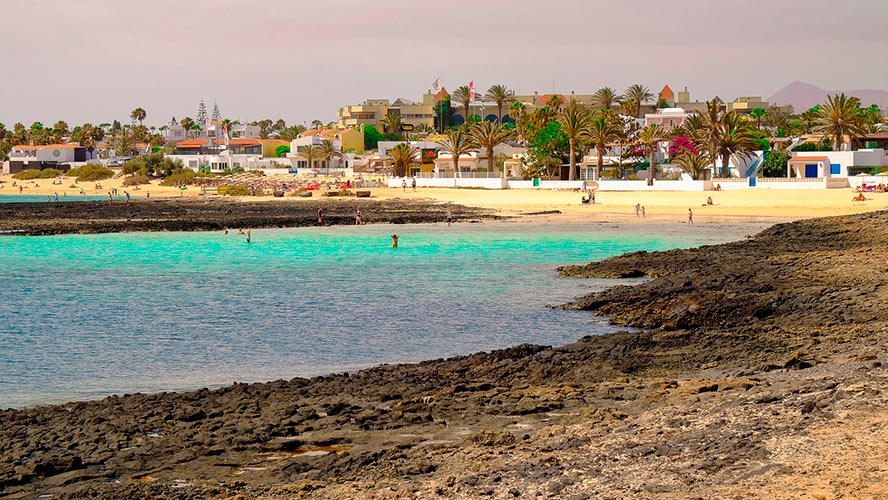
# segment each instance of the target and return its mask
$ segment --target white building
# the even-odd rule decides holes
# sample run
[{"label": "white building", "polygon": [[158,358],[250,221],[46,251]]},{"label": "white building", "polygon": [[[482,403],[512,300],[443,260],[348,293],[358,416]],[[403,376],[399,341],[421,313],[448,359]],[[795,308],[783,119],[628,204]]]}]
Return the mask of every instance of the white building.
[{"label": "white building", "polygon": [[64,171],[98,159],[98,152],[96,148],[89,149],[76,144],[53,144],[51,145],[15,145],[9,152],[9,160],[4,167],[5,173],[16,173],[24,170],[53,168]]},{"label": "white building", "polygon": [[656,124],[664,130],[670,130],[681,125],[685,122],[692,112],[688,112],[681,108],[664,108],[658,110],[654,113],[649,113],[645,115],[645,126]]},{"label": "white building", "polygon": [[862,149],[855,151],[825,151],[797,152],[788,162],[787,177],[793,172],[800,178],[852,177],[857,172],[849,172],[849,167],[878,167],[888,165],[888,151],[881,149]]},{"label": "white building", "polygon": [[[224,140],[223,124],[209,120],[205,126],[199,130],[195,129],[187,130],[180,124],[171,124],[168,128],[163,131],[163,136],[166,142],[178,142],[189,139],[205,139]],[[249,125],[238,124],[230,126],[229,137],[232,139],[251,139],[259,137],[260,127]]]}]

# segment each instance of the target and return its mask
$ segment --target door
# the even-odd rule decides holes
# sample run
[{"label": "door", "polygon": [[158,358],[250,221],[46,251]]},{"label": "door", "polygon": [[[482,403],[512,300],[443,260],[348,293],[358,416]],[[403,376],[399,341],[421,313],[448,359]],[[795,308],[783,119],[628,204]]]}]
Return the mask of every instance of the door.
[{"label": "door", "polygon": [[805,178],[818,178],[818,164],[805,164]]},{"label": "door", "polygon": [[840,175],[841,173],[841,164],[837,164],[833,163],[834,164],[830,164],[830,174],[833,175]]}]

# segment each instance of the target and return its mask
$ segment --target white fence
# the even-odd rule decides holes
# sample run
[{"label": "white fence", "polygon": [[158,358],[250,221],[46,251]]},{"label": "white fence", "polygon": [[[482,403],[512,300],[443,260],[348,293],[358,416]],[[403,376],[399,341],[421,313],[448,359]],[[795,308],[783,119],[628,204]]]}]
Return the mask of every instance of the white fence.
[{"label": "white fence", "polygon": [[[864,179],[868,183],[885,182],[886,177],[873,177],[869,178],[857,177],[852,178],[836,177],[834,178],[755,178],[755,185],[751,185],[750,179],[740,179],[734,178],[707,180],[655,180],[652,186],[648,186],[646,180],[605,180],[587,183],[588,188],[600,191],[705,191],[716,190],[775,189],[797,190],[805,189],[848,188],[849,180]],[[500,178],[434,178],[416,177],[416,187],[508,189],[577,190],[583,188],[583,181],[540,180],[536,182],[532,180],[510,180],[504,181]],[[412,186],[413,178],[389,177],[388,187],[402,187],[405,180],[408,187]],[[853,185],[860,185],[860,181]]]}]

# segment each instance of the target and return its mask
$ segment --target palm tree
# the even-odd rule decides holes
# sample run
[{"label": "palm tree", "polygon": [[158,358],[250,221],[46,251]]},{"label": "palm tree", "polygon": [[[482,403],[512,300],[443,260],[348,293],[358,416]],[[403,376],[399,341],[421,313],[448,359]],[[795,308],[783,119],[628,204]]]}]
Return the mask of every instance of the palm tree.
[{"label": "palm tree", "polygon": [[110,145],[115,151],[116,155],[121,156],[126,156],[131,153],[136,143],[135,130],[130,126],[124,125],[112,139]]},{"label": "palm tree", "polygon": [[133,110],[130,115],[130,116],[134,124],[137,120],[141,126],[146,116],[145,110],[140,107]]},{"label": "palm tree", "polygon": [[761,131],[761,126],[762,118],[766,115],[766,111],[761,108],[754,108],[750,115],[755,118],[756,122],[756,129]]},{"label": "palm tree", "polygon": [[402,122],[401,117],[399,114],[393,112],[389,112],[385,117],[382,122],[384,129],[391,133],[401,136],[401,126]]},{"label": "palm tree", "polygon": [[826,102],[816,111],[815,118],[817,125],[813,131],[834,137],[835,141],[834,146],[835,150],[839,151],[845,135],[851,136],[866,133],[864,116],[860,111],[860,100],[856,97],[848,97],[843,93],[836,95],[828,96]]},{"label": "palm tree", "polygon": [[635,112],[633,116],[638,117],[640,112],[641,106],[648,101],[650,101],[654,96],[647,86],[639,84],[635,84],[627,88],[625,95],[626,99],[632,101]]},{"label": "palm tree", "polygon": [[459,172],[459,159],[461,155],[469,153],[476,150],[467,132],[467,125],[454,129],[447,130],[445,134],[446,140],[442,145],[442,150],[447,153],[451,153],[453,160],[453,166],[455,174]]},{"label": "palm tree", "polygon": [[[319,120],[315,119],[316,120],[312,120],[311,124],[314,128],[319,130],[323,126],[323,122]],[[271,120],[268,120],[269,124],[270,126],[271,124]]]},{"label": "palm tree", "polygon": [[717,151],[720,156],[722,161],[721,176],[729,176],[729,165],[731,157],[737,155],[745,157],[753,156],[755,150],[758,149],[758,143],[753,140],[753,134],[748,122],[742,120],[739,115],[732,111],[724,114],[720,128],[718,138],[716,143]]},{"label": "palm tree", "polygon": [[339,150],[338,146],[335,145],[332,140],[324,139],[318,149],[318,156],[325,159],[326,164],[327,168],[331,168],[332,157],[340,158],[343,154]]},{"label": "palm tree", "polygon": [[654,123],[641,130],[640,138],[645,150],[649,156],[649,161],[647,185],[653,185],[655,166],[655,155],[657,151],[658,144],[662,141],[667,140],[667,135],[658,124]]},{"label": "palm tree", "polygon": [[[487,121],[482,121],[472,126],[469,133],[471,142],[478,147],[483,147],[487,152],[488,172],[492,172],[494,168],[494,148],[499,145],[504,143],[513,137],[513,131],[502,126],[502,125]],[[504,168],[503,176],[505,179],[506,173]]]},{"label": "palm tree", "polygon": [[186,137],[186,139],[189,135],[191,130],[194,128],[195,124],[193,120],[189,117],[185,117],[180,121],[180,125],[185,129]]},{"label": "palm tree", "polygon": [[511,90],[505,85],[498,84],[490,87],[487,91],[485,97],[488,101],[492,101],[496,103],[498,112],[497,116],[498,118],[498,123],[502,123],[503,110],[503,106],[508,104],[514,101],[515,92]]},{"label": "palm tree", "polygon": [[597,105],[609,111],[614,104],[618,104],[622,101],[622,96],[618,95],[615,90],[609,87],[605,87],[596,91],[594,95],[595,101]]},{"label": "palm tree", "polygon": [[672,138],[683,136],[686,137],[696,146],[703,143],[706,135],[706,129],[701,115],[695,113],[687,117],[682,125],[677,127],[672,130]]},{"label": "palm tree", "polygon": [[557,117],[557,121],[561,126],[561,132],[567,136],[569,145],[569,174],[568,178],[571,182],[575,179],[576,169],[576,152],[578,143],[584,142],[588,136],[588,129],[591,119],[590,112],[580,104],[573,97],[569,102],[560,112]]},{"label": "palm tree", "polygon": [[306,160],[309,169],[312,169],[314,164],[314,160],[321,157],[321,152],[320,148],[309,145],[301,146],[296,153],[301,157]]},{"label": "palm tree", "polygon": [[708,158],[714,162],[719,152],[718,146],[720,138],[723,118],[724,114],[720,110],[718,101],[715,99],[706,102],[706,110],[698,115],[700,128],[698,140],[701,148],[708,152]]},{"label": "palm tree", "polygon": [[407,171],[410,166],[416,164],[418,155],[416,149],[409,147],[407,143],[402,143],[389,150],[389,154],[392,158],[392,162],[394,167],[396,177],[402,177],[406,176]]},{"label": "palm tree", "polygon": [[607,113],[599,113],[590,121],[587,131],[587,135],[591,142],[596,147],[597,153],[596,179],[600,179],[603,167],[603,155],[607,144],[618,140],[623,137],[623,130],[619,123],[615,121],[611,114]]},{"label": "palm tree", "polygon": [[710,164],[711,161],[706,152],[702,152],[696,155],[693,151],[686,150],[676,156],[674,163],[680,166],[682,170],[692,176],[693,179],[698,180],[702,179],[706,170]]},{"label": "palm tree", "polygon": [[471,101],[471,90],[469,86],[463,85],[458,88],[451,94],[451,98],[457,102],[463,107],[464,111],[465,123],[470,123],[469,109]]}]

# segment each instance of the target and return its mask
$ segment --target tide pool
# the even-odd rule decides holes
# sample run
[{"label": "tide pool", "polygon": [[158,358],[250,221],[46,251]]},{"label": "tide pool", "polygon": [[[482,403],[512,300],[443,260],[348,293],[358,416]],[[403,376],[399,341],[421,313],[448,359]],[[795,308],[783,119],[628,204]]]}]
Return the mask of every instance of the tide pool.
[{"label": "tide pool", "polygon": [[[383,363],[412,362],[507,347],[523,343],[565,345],[587,335],[613,331],[607,320],[582,311],[565,311],[546,308],[614,283],[608,281],[559,279],[554,267],[566,263],[583,263],[630,251],[696,246],[731,238],[722,230],[657,234],[655,227],[483,223],[479,224],[347,227],[253,230],[250,245],[241,235],[214,233],[144,233],[0,238],[0,408],[97,398],[112,394],[183,390],[351,370]],[[400,234],[400,249],[391,248],[392,233]]]}]

